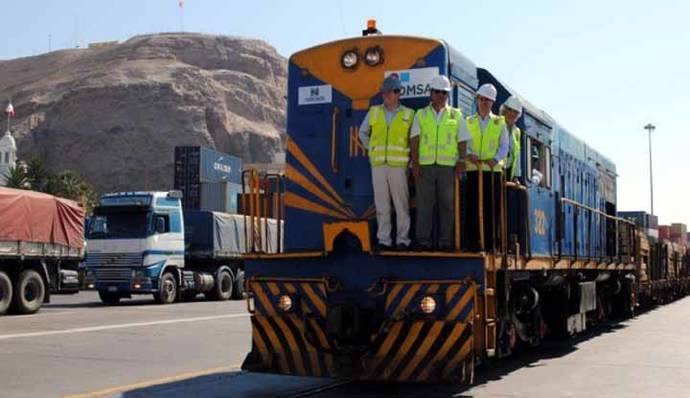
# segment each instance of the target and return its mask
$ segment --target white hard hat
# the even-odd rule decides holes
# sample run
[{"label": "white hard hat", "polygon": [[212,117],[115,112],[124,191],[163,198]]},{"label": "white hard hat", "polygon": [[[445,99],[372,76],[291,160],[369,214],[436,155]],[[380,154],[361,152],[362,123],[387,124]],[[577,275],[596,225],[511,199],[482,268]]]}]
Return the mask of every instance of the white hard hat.
[{"label": "white hard hat", "polygon": [[477,90],[477,95],[487,98],[493,101],[496,101],[497,91],[494,85],[489,83],[485,83],[479,87],[478,92]]},{"label": "white hard hat", "polygon": [[501,114],[505,108],[511,109],[519,113],[517,114],[521,116],[522,110],[522,104],[520,100],[520,99],[515,96],[510,96],[501,106]]},{"label": "white hard hat", "polygon": [[433,90],[439,90],[448,92],[451,91],[451,85],[449,80],[446,76],[442,75],[440,75],[433,78],[430,83],[430,88]]}]

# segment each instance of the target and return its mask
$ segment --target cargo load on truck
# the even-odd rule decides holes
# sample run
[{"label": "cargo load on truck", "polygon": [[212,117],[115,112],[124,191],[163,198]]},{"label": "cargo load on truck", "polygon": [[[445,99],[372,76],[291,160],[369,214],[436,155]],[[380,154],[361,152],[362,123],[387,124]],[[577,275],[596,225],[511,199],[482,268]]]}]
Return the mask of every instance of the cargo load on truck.
[{"label": "cargo load on truck", "polygon": [[79,291],[78,266],[84,251],[84,211],[76,202],[46,194],[37,192],[0,187],[0,316],[9,310],[21,314],[29,314],[38,311],[44,302],[49,302],[51,293],[75,293]]},{"label": "cargo load on truck", "polygon": [[21,255],[25,256],[38,255],[81,256],[84,246],[84,211],[76,202],[47,194],[31,191],[6,188],[0,188],[0,255]]},{"label": "cargo load on truck", "polygon": [[[251,251],[245,239],[245,222],[250,222],[246,216],[241,215],[207,211],[184,211],[185,231],[185,252],[187,257],[202,258],[239,258],[243,254]],[[277,236],[279,236],[278,223],[275,219],[261,220],[262,226],[260,234],[265,248],[264,253],[278,253]]]}]

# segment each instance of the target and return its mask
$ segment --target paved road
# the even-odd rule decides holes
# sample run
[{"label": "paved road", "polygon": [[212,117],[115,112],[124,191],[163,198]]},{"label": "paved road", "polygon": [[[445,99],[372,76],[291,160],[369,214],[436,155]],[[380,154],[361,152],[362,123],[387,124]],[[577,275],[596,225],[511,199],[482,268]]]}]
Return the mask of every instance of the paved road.
[{"label": "paved road", "polygon": [[[685,330],[690,321],[690,298],[654,310],[614,327],[598,329],[571,344],[552,344],[503,362],[491,369],[478,372],[476,386],[470,389],[442,386],[396,386],[387,384],[353,383],[338,386],[331,380],[240,373],[238,368],[250,344],[249,320],[246,316],[243,302],[200,302],[158,306],[147,300],[126,301],[119,307],[102,307],[95,294],[86,292],[75,296],[58,296],[37,315],[0,318],[0,397],[118,396],[131,398],[136,397],[287,397],[306,391],[315,392],[314,397],[534,397],[627,397],[690,396],[690,334]],[[334,387],[319,393],[315,389]]]}]

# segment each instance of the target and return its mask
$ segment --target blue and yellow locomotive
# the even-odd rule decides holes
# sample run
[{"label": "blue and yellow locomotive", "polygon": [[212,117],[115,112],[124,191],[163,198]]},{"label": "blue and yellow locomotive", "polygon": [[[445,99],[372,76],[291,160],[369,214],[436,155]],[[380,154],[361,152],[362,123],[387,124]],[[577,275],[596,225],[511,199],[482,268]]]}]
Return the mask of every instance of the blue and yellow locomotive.
[{"label": "blue and yellow locomotive", "polygon": [[496,108],[511,95],[518,95],[486,69],[479,68],[445,41],[419,37],[380,35],[372,25],[362,36],[323,44],[295,53],[289,59],[286,181],[277,177],[274,185],[284,203],[271,213],[285,225],[280,254],[263,253],[257,241],[270,238],[261,230],[268,206],[253,172],[250,176],[248,238],[254,251],[245,258],[253,343],[243,368],[251,371],[406,382],[471,381],[475,363],[509,355],[519,344],[536,345],[548,335],[572,335],[601,320],[631,313],[635,303],[635,225],[617,216],[615,165],[555,122],[550,116],[523,99],[524,111],[517,125],[523,130],[520,162],[528,180],[537,171],[544,176],[537,185],[505,181],[495,199],[502,202],[492,230],[502,243],[472,252],[465,249],[464,221],[474,216],[483,224],[482,210],[468,207],[461,180],[455,186],[455,213],[443,216],[454,217],[455,252],[373,252],[374,214],[371,173],[366,150],[358,139],[358,128],[370,105],[381,103],[379,88],[385,77],[395,72],[403,83],[402,102],[415,110],[429,104],[429,80],[441,73],[453,83],[450,101],[466,115],[473,114],[475,91],[481,83],[493,83],[498,89]]}]

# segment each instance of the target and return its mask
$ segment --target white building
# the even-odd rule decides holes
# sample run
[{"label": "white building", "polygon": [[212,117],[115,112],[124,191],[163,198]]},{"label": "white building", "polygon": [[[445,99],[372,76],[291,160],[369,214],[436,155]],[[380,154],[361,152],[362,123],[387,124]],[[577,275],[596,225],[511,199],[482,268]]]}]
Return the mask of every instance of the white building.
[{"label": "white building", "polygon": [[4,186],[6,183],[6,176],[9,172],[10,169],[16,167],[17,157],[17,148],[15,139],[12,136],[10,131],[8,130],[0,140],[0,186]]}]

